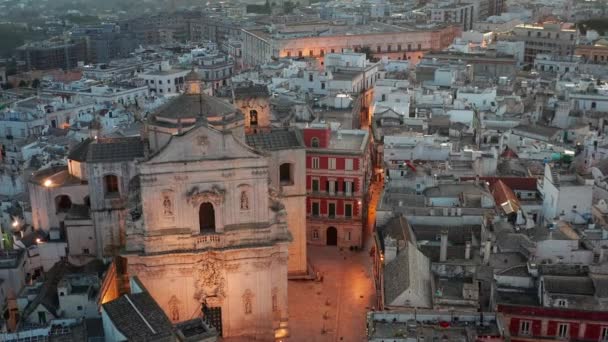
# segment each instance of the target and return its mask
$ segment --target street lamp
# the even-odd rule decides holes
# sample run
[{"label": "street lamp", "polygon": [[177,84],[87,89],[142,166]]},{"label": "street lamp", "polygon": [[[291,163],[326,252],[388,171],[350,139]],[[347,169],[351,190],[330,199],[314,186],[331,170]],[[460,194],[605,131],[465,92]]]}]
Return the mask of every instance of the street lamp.
[{"label": "street lamp", "polygon": [[44,186],[47,187],[51,187],[53,184],[52,180],[48,179],[44,181]]}]

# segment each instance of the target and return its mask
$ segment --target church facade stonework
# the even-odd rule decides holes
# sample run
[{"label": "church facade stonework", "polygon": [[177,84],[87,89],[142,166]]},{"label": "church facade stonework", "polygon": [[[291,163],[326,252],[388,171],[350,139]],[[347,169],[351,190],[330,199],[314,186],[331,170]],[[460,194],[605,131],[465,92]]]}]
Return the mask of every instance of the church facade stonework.
[{"label": "church facade stonework", "polygon": [[[287,224],[285,208],[279,199],[272,199],[269,184],[269,162],[263,154],[245,144],[242,114],[227,109],[215,98],[201,97],[200,101],[207,101],[206,105],[223,114],[206,113],[206,121],[184,132],[178,127],[172,132],[165,123],[155,130],[155,137],[162,130],[169,132],[170,138],[162,137],[160,141],[150,141],[150,145],[159,147],[147,160],[139,164],[140,180],[139,194],[140,204],[131,204],[132,212],[142,211],[143,215],[133,215],[127,227],[126,246],[123,256],[128,259],[128,274],[138,277],[170,319],[176,322],[188,320],[201,316],[203,305],[221,314],[221,332],[223,336],[253,336],[272,339],[285,333],[288,319],[287,306],[288,249],[292,238]],[[190,101],[187,96],[200,96],[185,94],[174,101]],[[194,115],[199,107],[198,100],[192,98]],[[166,122],[173,118],[168,113]],[[165,120],[159,116],[156,121]]]}]

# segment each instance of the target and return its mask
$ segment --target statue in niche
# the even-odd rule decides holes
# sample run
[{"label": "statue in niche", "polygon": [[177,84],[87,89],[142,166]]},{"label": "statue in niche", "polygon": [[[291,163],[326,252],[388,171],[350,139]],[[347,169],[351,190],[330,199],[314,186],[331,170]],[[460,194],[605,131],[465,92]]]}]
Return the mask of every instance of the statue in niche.
[{"label": "statue in niche", "polygon": [[172,203],[170,198],[169,195],[164,195],[163,203],[164,215],[167,216],[173,216],[173,212]]},{"label": "statue in niche", "polygon": [[247,289],[243,295],[243,301],[245,314],[251,314],[252,312],[252,305],[253,295],[251,291],[252,290]]},{"label": "statue in niche", "polygon": [[174,294],[169,301],[169,309],[172,321],[175,322],[179,321],[179,308],[180,302],[176,297]]},{"label": "statue in niche", "polygon": [[247,191],[243,191],[241,192],[240,209],[243,210],[249,210],[249,202],[248,198]]}]

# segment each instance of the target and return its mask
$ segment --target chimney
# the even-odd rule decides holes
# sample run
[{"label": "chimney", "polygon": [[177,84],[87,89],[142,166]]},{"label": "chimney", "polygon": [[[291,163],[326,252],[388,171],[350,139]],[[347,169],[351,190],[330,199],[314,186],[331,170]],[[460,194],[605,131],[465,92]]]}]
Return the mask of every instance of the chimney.
[{"label": "chimney", "polygon": [[465,258],[466,260],[470,260],[471,258],[471,241],[466,241],[465,244]]},{"label": "chimney", "polygon": [[446,230],[442,230],[441,232],[440,251],[440,261],[444,263],[447,259],[448,236],[448,231]]},{"label": "chimney", "polygon": [[486,265],[488,265],[490,260],[491,250],[492,245],[490,240],[489,239],[485,242],[484,249],[484,258],[483,263]]}]

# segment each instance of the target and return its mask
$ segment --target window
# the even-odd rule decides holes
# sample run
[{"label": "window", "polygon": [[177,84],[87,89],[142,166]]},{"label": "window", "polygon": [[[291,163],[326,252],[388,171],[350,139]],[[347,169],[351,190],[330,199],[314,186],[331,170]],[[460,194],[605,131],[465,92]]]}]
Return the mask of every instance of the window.
[{"label": "window", "polygon": [[567,301],[563,299],[559,299],[558,301],[557,299],[557,306],[560,307],[567,307]]},{"label": "window", "polygon": [[84,255],[89,255],[90,253],[89,249],[88,248],[84,248],[83,247],[82,252]]},{"label": "window", "polygon": [[597,105],[596,106],[596,102],[591,102],[591,109],[596,109]]},{"label": "window", "polygon": [[313,54],[313,50],[310,50],[309,52],[309,56],[312,57],[313,57],[314,53]]},{"label": "window", "polygon": [[387,51],[390,52],[391,52],[392,48],[393,47],[389,44],[387,47]]},{"label": "window", "polygon": [[377,52],[380,53],[381,51],[381,46],[377,46]]},{"label": "window", "polygon": [[349,181],[345,181],[344,184],[344,194],[348,196],[352,195],[352,185],[353,183]]},{"label": "window", "polygon": [[215,213],[213,205],[209,202],[205,202],[200,205],[199,210],[199,221],[200,233],[215,233]]},{"label": "window", "polygon": [[350,241],[351,239],[351,233],[349,230],[347,233],[347,241]]},{"label": "window", "polygon": [[45,325],[46,325],[47,321],[46,317],[46,313],[42,311],[39,311],[38,314],[38,319],[40,324]]},{"label": "window", "polygon": [[72,203],[70,197],[66,195],[60,195],[55,198],[56,213],[64,213],[68,212],[72,205]]},{"label": "window", "polygon": [[159,79],[158,84],[163,84],[162,80],[160,80]]},{"label": "window", "polygon": [[325,82],[321,82],[321,89],[325,89],[326,87]]},{"label": "window", "polygon": [[324,51],[322,48],[320,51],[320,56],[323,57],[324,55]]},{"label": "window", "polygon": [[117,195],[119,194],[119,190],[118,177],[115,175],[108,175],[104,176],[104,182],[105,194],[108,195]]},{"label": "window", "polygon": [[61,296],[65,296],[65,294],[62,290],[59,295]]},{"label": "window", "polygon": [[329,168],[330,169],[335,170],[336,168],[336,159],[334,158],[328,158]]},{"label": "window", "polygon": [[317,230],[313,230],[312,237],[314,240],[318,240],[319,238],[319,231]]},{"label": "window", "polygon": [[312,157],[312,168],[315,169],[319,169],[319,163],[320,165],[319,158],[317,157]]},{"label": "window", "polygon": [[334,203],[328,203],[328,216],[331,217],[335,217],[336,213],[336,204]]},{"label": "window", "polygon": [[302,51],[299,51],[298,54],[299,57],[302,57],[303,55]]},{"label": "window", "polygon": [[418,44],[417,46],[418,50],[422,50],[421,44]]},{"label": "window", "polygon": [[319,216],[320,214],[320,206],[319,202],[313,202],[312,205],[312,216]]},{"label": "window", "polygon": [[313,82],[314,78],[312,73],[310,73],[309,76],[309,82]]},{"label": "window", "polygon": [[318,192],[320,190],[319,187],[319,179],[312,179],[312,191],[314,192]]},{"label": "window", "polygon": [[281,185],[292,185],[293,183],[293,167],[291,163],[284,163],[280,165],[280,181]]},{"label": "window", "polygon": [[600,339],[600,341],[608,341],[608,326],[605,326],[601,328]]},{"label": "window", "polygon": [[287,53],[287,57],[291,57],[291,52],[288,51]]},{"label": "window", "polygon": [[556,39],[559,39],[559,33],[556,34]]},{"label": "window", "polygon": [[567,323],[560,323],[558,326],[557,336],[561,338],[563,338],[567,337],[569,328],[569,324]]},{"label": "window", "polygon": [[331,49],[331,53],[335,53],[335,49]]},{"label": "window", "polygon": [[336,182],[337,181],[331,180],[329,181],[328,182],[328,193],[333,195],[334,193],[335,195],[336,187]]},{"label": "window", "polygon": [[407,50],[410,51],[411,51],[411,44],[408,44],[407,46]]},{"label": "window", "polygon": [[319,139],[315,137],[314,136],[311,140],[311,146],[315,148],[318,148],[319,146]]},{"label": "window", "polygon": [[522,335],[530,335],[530,321],[521,321],[520,324],[519,334]]},{"label": "window", "polygon": [[346,203],[344,207],[344,216],[348,218],[352,217],[352,204],[348,203]]},{"label": "window", "polygon": [[353,159],[346,159],[345,162],[345,170],[353,170]]},{"label": "window", "polygon": [[83,307],[79,305],[78,304],[77,309],[78,311],[82,311],[83,309]]},{"label": "window", "polygon": [[250,115],[250,126],[257,126],[258,124],[258,112],[255,110],[250,110],[249,117]]},{"label": "window", "polygon": [[402,51],[402,45],[400,44],[398,44],[397,49],[397,51]]}]

